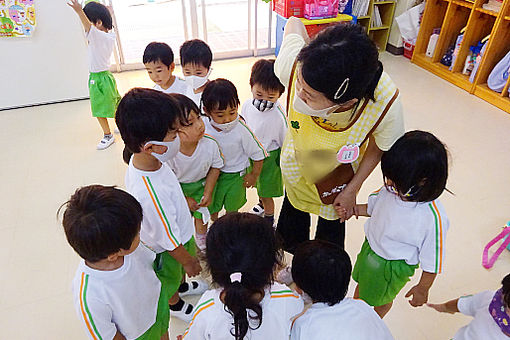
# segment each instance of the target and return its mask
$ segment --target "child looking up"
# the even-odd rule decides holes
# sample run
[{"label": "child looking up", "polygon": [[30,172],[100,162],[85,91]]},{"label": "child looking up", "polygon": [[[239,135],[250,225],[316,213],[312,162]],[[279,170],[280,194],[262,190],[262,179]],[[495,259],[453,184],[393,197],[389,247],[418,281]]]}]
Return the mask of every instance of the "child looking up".
[{"label": "child looking up", "polygon": [[185,41],[180,48],[181,67],[188,87],[186,95],[194,101],[196,105],[200,107],[201,98],[211,72],[211,65],[213,56],[210,47],[204,41],[197,39]]},{"label": "child looking up", "polygon": [[90,73],[89,80],[89,91],[92,115],[96,117],[103,131],[104,135],[97,146],[97,150],[102,150],[107,148],[114,143],[115,139],[110,129],[107,118],[114,118],[116,108],[120,98],[117,88],[115,79],[109,70],[110,64],[109,62],[115,45],[115,33],[110,31],[113,29],[111,15],[107,7],[94,1],[87,3],[83,9],[77,0],[72,0],[67,3],[78,15],[85,30],[88,43],[89,69]]},{"label": "child looking up", "polygon": [[179,181],[182,188],[190,209],[194,217],[196,237],[196,243],[199,249],[204,250],[207,230],[207,225],[204,223],[202,214],[198,210],[201,208],[207,208],[213,201],[215,187],[220,171],[224,164],[223,156],[219,148],[217,141],[212,137],[205,134],[205,126],[199,109],[193,101],[184,95],[172,94],[173,98],[177,99],[182,108],[187,120],[187,125],[180,128],[179,132],[180,142],[180,150],[176,157],[169,161],[169,165],[175,173]]},{"label": "child looking up", "polygon": [[214,283],[219,287],[204,293],[197,305],[192,321],[184,334],[184,339],[201,340],[239,340],[243,339],[260,340],[272,339],[277,340],[288,340],[292,318],[303,310],[303,301],[287,287],[273,282],[273,270],[282,263],[283,253],[277,240],[272,225],[262,218],[248,213],[231,213],[218,219],[210,228],[207,237],[206,261]]},{"label": "child looking up", "polygon": [[256,184],[258,194],[260,198],[260,202],[251,211],[257,214],[264,215],[272,224],[274,221],[274,197],[279,197],[283,196],[283,180],[279,162],[280,158],[280,152],[288,127],[285,112],[278,101],[285,89],[274,73],[274,60],[267,60],[263,59],[256,62],[252,68],[250,80],[251,91],[253,95],[253,99],[247,100],[243,105],[241,111],[241,115],[265,148],[269,155],[264,161],[261,172]]},{"label": "child looking up", "polygon": [[[267,157],[267,153],[262,145],[248,127],[245,122],[239,119],[238,111],[239,101],[236,88],[231,82],[225,79],[217,79],[208,83],[205,88],[202,96],[203,110],[208,117],[205,121],[205,132],[217,140],[225,158],[225,164],[218,179],[214,201],[210,208],[214,221],[217,217],[217,213],[224,207],[227,212],[236,212],[246,203],[246,188],[255,186],[263,164],[263,160]],[[245,173],[250,164],[250,159],[254,162],[251,172]]]},{"label": "child looking up", "polygon": [[156,42],[151,42],[146,46],[143,56],[143,62],[151,80],[155,83],[154,89],[160,91],[167,93],[177,93],[185,95],[187,90],[186,82],[173,74],[175,69],[174,56],[172,49],[166,43]]}]

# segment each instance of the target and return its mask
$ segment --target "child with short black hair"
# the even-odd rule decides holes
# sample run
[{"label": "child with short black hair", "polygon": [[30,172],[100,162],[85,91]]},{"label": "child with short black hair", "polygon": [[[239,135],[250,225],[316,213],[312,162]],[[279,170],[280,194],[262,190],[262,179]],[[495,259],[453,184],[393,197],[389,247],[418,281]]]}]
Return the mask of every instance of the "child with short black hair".
[{"label": "child with short black hair", "polygon": [[288,340],[292,318],[303,310],[303,301],[286,286],[274,282],[273,274],[276,267],[281,265],[283,258],[283,252],[271,224],[262,218],[248,213],[230,213],[220,218],[211,226],[207,235],[207,244],[206,259],[213,283],[219,288],[205,292],[197,304],[192,321],[184,334],[184,339],[203,340],[207,339],[216,340],[247,339],[258,340],[267,339]]},{"label": "child with short black hair", "polygon": [[[205,122],[206,133],[217,140],[224,156],[225,164],[217,181],[214,201],[210,208],[214,220],[220,210],[224,207],[227,212],[236,212],[246,203],[246,188],[255,186],[263,164],[263,160],[267,157],[267,153],[263,146],[243,120],[239,119],[238,108],[240,104],[236,88],[229,80],[219,78],[206,84],[202,97],[203,109],[208,118]],[[250,159],[253,164],[250,172],[246,173],[247,169],[250,165]]]},{"label": "child with short black hair", "polygon": [[187,91],[187,86],[184,80],[181,79],[173,74],[175,69],[174,54],[170,46],[165,43],[159,42],[151,42],[146,47],[143,56],[143,63],[148,73],[150,78],[155,84],[154,89],[160,91],[167,93],[177,93],[185,95]]},{"label": "child with short black hair", "polygon": [[433,135],[427,132],[417,130],[408,132],[394,143],[390,150],[384,153],[381,160],[381,167],[385,185],[377,191],[369,195],[368,204],[356,205],[356,215],[370,217],[365,224],[366,237],[353,270],[353,279],[358,282],[355,295],[374,307],[377,313],[382,317],[389,311],[396,296],[413,275],[419,264],[423,271],[419,283],[407,292],[406,297],[411,297],[410,304],[415,307],[420,306],[427,302],[429,291],[437,275],[443,271],[446,234],[449,227],[449,222],[444,208],[438,199],[445,189],[448,175],[448,156],[445,146]]},{"label": "child with short black hair", "polygon": [[211,65],[213,56],[210,47],[204,41],[197,39],[185,41],[180,48],[180,57],[183,74],[188,88],[186,94],[191,99],[200,107],[202,94],[209,79],[208,79],[212,70]]},{"label": "child with short black hair", "polygon": [[503,278],[501,283],[502,287],[496,291],[486,291],[473,295],[464,296],[441,304],[426,304],[430,307],[440,312],[453,314],[458,312],[475,318],[470,323],[457,331],[452,340],[477,340],[481,339],[488,340],[507,340],[510,336],[510,273]]},{"label": "child with short black hair", "polygon": [[292,260],[292,274],[296,287],[296,291],[314,303],[307,310],[294,321],[291,334],[291,340],[328,339],[349,340],[353,339],[360,340],[393,340],[392,335],[384,323],[373,310],[365,302],[345,297],[347,293],[351,274],[351,262],[348,254],[337,245],[323,240],[304,241],[297,249]]},{"label": "child with short black hair", "polygon": [[261,59],[254,64],[251,72],[250,83],[253,99],[248,99],[243,105],[241,111],[241,115],[265,148],[269,155],[265,160],[259,177],[256,184],[257,191],[260,199],[258,204],[252,210],[253,213],[266,217],[272,224],[274,221],[274,197],[279,197],[283,196],[283,179],[279,163],[280,159],[280,152],[284,141],[288,126],[285,111],[277,100],[286,89],[276,76],[274,72],[274,60]]},{"label": "child with short black hair", "polygon": [[143,218],[141,232],[141,240],[157,253],[155,263],[156,273],[162,282],[170,298],[169,302],[172,315],[189,322],[191,318],[192,306],[186,303],[180,298],[179,294],[199,294],[207,288],[195,281],[190,284],[184,282],[185,273],[192,277],[198,275],[202,269],[196,255],[196,249],[193,233],[194,228],[188,206],[176,176],[166,163],[176,155],[179,150],[180,144],[177,132],[180,127],[186,124],[186,119],[178,102],[171,95],[151,89],[134,88],[125,95],[120,102],[117,110],[116,119],[122,138],[128,149],[133,152],[126,175],[126,189],[141,203],[143,210]]},{"label": "child with short black hair", "polygon": [[[186,126],[181,127],[179,131],[180,143],[180,149],[178,154],[174,158],[169,161],[169,165],[175,173],[180,184],[194,218],[195,226],[195,236],[197,247],[203,251],[205,248],[205,244],[207,228],[207,220],[210,215],[208,208],[214,200],[215,187],[220,171],[224,164],[224,159],[217,141],[209,135],[205,134],[205,126],[199,109],[193,101],[184,95],[176,94],[171,94],[180,104],[187,120]],[[204,209],[207,209],[205,218],[202,213]]]},{"label": "child with short black hair", "polygon": [[154,272],[153,263],[156,256],[152,251],[140,243],[140,227],[142,219],[142,208],[135,198],[126,192],[117,188],[98,185],[93,185],[79,188],[64,205],[65,209],[62,222],[68,242],[82,259],[78,267],[73,283],[73,293],[76,310],[85,327],[89,339],[136,339],[153,340],[168,339],[169,311],[167,306],[168,296]]},{"label": "child with short black hair", "polygon": [[110,129],[107,118],[114,118],[117,105],[120,99],[116,84],[115,78],[109,70],[110,64],[110,58],[113,52],[116,40],[115,33],[111,31],[113,27],[112,22],[112,17],[107,7],[94,1],[87,3],[83,9],[77,0],[71,0],[67,3],[78,15],[85,30],[88,43],[89,67],[90,74],[88,83],[90,98],[92,115],[97,118],[100,125],[103,131],[104,135],[97,146],[98,150],[106,149],[114,143],[115,139]]}]

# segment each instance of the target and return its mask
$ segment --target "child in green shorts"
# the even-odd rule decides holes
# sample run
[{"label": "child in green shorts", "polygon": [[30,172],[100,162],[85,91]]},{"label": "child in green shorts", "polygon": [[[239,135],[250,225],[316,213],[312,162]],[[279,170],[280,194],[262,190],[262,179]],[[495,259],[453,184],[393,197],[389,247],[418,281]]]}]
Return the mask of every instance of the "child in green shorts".
[{"label": "child in green shorts", "polygon": [[70,0],[69,6],[73,8],[78,15],[85,30],[88,43],[89,67],[90,74],[89,79],[89,92],[91,105],[92,115],[96,117],[103,131],[104,135],[97,146],[97,150],[102,150],[107,148],[114,143],[115,139],[110,129],[107,118],[114,118],[116,108],[120,98],[116,85],[115,79],[109,70],[110,64],[109,62],[114,48],[116,39],[115,33],[111,31],[113,27],[112,22],[112,17],[107,7],[97,2],[92,1],[87,3],[83,9],[77,0]]},{"label": "child in green shorts", "polygon": [[243,105],[241,111],[241,115],[270,155],[264,161],[263,166],[259,177],[256,184],[257,191],[260,198],[259,202],[252,210],[251,212],[267,218],[273,225],[274,221],[274,197],[279,197],[283,196],[283,181],[279,162],[280,158],[280,152],[288,127],[286,116],[283,109],[278,100],[286,89],[276,76],[274,72],[274,60],[261,59],[254,64],[252,68],[250,80],[251,91],[253,95],[253,99],[248,99]]},{"label": "child in green shorts", "polygon": [[[216,187],[215,199],[209,208],[212,214],[212,219],[216,220],[219,212],[223,207],[228,212],[238,211],[246,202],[246,188],[255,186],[261,171],[264,159],[268,156],[263,146],[243,120],[239,120],[238,109],[240,103],[235,86],[229,81],[225,79],[217,79],[207,84],[202,95],[203,110],[208,118],[205,122],[205,132],[217,140],[224,156],[224,166],[221,171]],[[250,165],[250,160],[254,163],[251,170],[247,172],[247,169]]]},{"label": "child in green shorts", "polygon": [[204,250],[207,229],[207,225],[210,214],[208,207],[213,202],[216,183],[220,174],[220,170],[224,164],[224,160],[217,141],[212,137],[205,134],[205,126],[199,109],[193,101],[184,95],[178,94],[170,94],[173,98],[177,99],[181,105],[187,120],[186,126],[181,127],[179,131],[180,143],[180,149],[178,154],[168,162],[170,166],[176,175],[181,185],[189,207],[194,218],[195,228],[195,238],[198,249]]}]

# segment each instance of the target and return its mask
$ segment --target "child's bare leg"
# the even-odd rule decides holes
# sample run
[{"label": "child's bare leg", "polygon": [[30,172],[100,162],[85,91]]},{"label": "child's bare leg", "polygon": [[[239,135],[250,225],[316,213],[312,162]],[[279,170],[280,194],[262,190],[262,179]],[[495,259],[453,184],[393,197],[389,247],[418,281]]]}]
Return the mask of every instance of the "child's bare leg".
[{"label": "child's bare leg", "polygon": [[104,134],[107,135],[111,134],[111,131],[108,123],[107,118],[101,117],[97,117],[97,119],[102,129]]},{"label": "child's bare leg", "polygon": [[207,226],[204,224],[202,219],[194,218],[195,225],[195,229],[196,233],[202,235],[206,234],[207,230]]},{"label": "child's bare leg", "polygon": [[356,285],[356,286],[353,298],[355,299],[359,299],[359,285]]},{"label": "child's bare leg", "polygon": [[169,305],[174,305],[178,303],[180,299],[178,292],[176,292],[169,300]]},{"label": "child's bare leg", "polygon": [[217,220],[218,220],[218,216],[219,212],[215,212],[217,213],[211,214],[211,219],[213,222]]},{"label": "child's bare leg", "polygon": [[271,197],[260,197],[260,199],[263,205],[265,215],[274,215],[274,207],[275,207],[273,198]]},{"label": "child's bare leg", "polygon": [[374,308],[374,309],[376,312],[381,318],[381,319],[388,313],[392,306],[393,302],[393,301],[387,304],[375,307]]}]

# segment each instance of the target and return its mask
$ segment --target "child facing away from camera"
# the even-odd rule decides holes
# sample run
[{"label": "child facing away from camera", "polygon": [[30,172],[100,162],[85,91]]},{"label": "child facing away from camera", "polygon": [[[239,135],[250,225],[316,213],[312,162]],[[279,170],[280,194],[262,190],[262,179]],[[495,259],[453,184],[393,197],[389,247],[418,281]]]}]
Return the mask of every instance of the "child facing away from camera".
[{"label": "child facing away from camera", "polygon": [[[208,210],[209,205],[213,202],[216,183],[220,174],[220,170],[224,164],[224,159],[217,141],[212,137],[205,133],[205,126],[199,109],[193,101],[184,95],[171,94],[178,101],[182,108],[186,118],[187,124],[179,129],[180,147],[179,151],[175,157],[169,161],[169,165],[175,173],[180,184],[194,218],[195,228],[195,236],[197,247],[201,250],[205,250],[205,244],[207,228],[207,219],[210,214]],[[202,213],[203,209],[207,209],[205,218]]]},{"label": "child facing away from camera", "polygon": [[89,91],[92,115],[96,117],[103,131],[103,137],[97,146],[98,150],[106,149],[114,143],[115,139],[110,128],[107,118],[114,118],[117,105],[120,99],[116,84],[115,78],[109,70],[110,64],[110,60],[116,41],[115,33],[111,31],[113,27],[111,14],[107,7],[97,2],[92,1],[87,3],[83,9],[77,0],[72,0],[67,3],[78,15],[85,30],[88,43],[89,72],[90,72],[88,85]]},{"label": "child facing away from camera", "polygon": [[305,241],[298,247],[292,261],[292,273],[296,287],[296,291],[303,296],[305,301],[311,299],[312,305],[294,321],[291,333],[291,340],[309,340],[313,339],[330,340],[371,340],[375,339],[382,340],[394,340],[386,325],[370,306],[363,301],[346,297],[351,274],[351,263],[348,254],[336,244],[321,240]]},{"label": "child facing away from camera", "polygon": [[272,226],[269,222],[261,217],[247,213],[230,213],[220,218],[211,226],[207,235],[206,260],[213,282],[218,288],[204,293],[195,309],[193,319],[183,336],[183,340],[238,340],[247,339],[256,340],[261,339],[288,340],[292,319],[303,310],[303,300],[286,286],[274,282],[273,274],[276,267],[281,265],[283,253]]},{"label": "child facing away from camera", "polygon": [[155,83],[154,89],[160,91],[167,93],[177,93],[186,95],[187,87],[185,81],[173,74],[175,70],[174,54],[171,48],[166,43],[158,42],[151,42],[146,47],[143,56],[143,63],[151,80]]},{"label": "child facing away from camera", "polygon": [[[205,132],[217,140],[224,156],[225,164],[217,181],[214,201],[210,208],[213,220],[217,219],[218,212],[224,207],[227,212],[236,212],[246,203],[246,188],[255,186],[263,165],[263,161],[267,157],[267,153],[263,146],[243,120],[239,119],[238,108],[240,104],[236,88],[229,80],[219,78],[206,84],[202,97],[203,110],[208,119],[205,119]],[[250,159],[253,165],[247,174],[247,169],[250,165]]]},{"label": "child facing away from camera", "polygon": [[196,255],[196,246],[193,236],[194,226],[185,197],[176,176],[167,164],[179,151],[180,143],[177,130],[187,123],[179,103],[171,95],[151,89],[134,88],[125,95],[120,102],[117,110],[116,121],[123,140],[128,149],[133,152],[126,174],[126,188],[140,203],[143,209],[143,217],[141,229],[141,240],[157,254],[154,264],[157,274],[167,291],[171,315],[186,321],[191,319],[193,306],[183,301],[181,297],[190,294],[199,294],[207,289],[207,285],[201,281],[184,282],[185,274],[191,277],[199,275],[202,269]]},{"label": "child facing away from camera", "polygon": [[180,48],[181,67],[188,88],[185,94],[194,101],[196,105],[200,107],[202,94],[205,88],[205,86],[209,81],[209,77],[212,70],[211,65],[213,56],[210,47],[204,41],[197,39],[185,41]]},{"label": "child facing away from camera", "polygon": [[433,135],[427,132],[417,130],[408,132],[396,141],[389,151],[384,153],[381,160],[381,167],[385,184],[381,189],[369,195],[368,204],[356,205],[356,215],[370,217],[365,224],[365,233],[366,237],[354,267],[352,277],[358,283],[354,297],[358,297],[374,307],[376,312],[382,317],[389,311],[396,296],[414,274],[416,268],[420,265],[422,273],[419,283],[410,289],[405,296],[412,299],[408,302],[414,307],[421,306],[428,301],[429,291],[437,275],[443,271],[444,263],[446,233],[449,227],[449,222],[443,206],[438,199],[445,189],[448,175],[448,156],[445,146]]},{"label": "child facing away from camera", "polygon": [[113,339],[118,340],[129,339],[160,340],[168,339],[168,330],[169,322],[168,295],[154,272],[153,265],[156,254],[140,243],[140,227],[142,219],[142,208],[135,198],[126,192],[117,188],[98,185],[92,185],[78,189],[64,205],[63,226],[68,242],[82,259],[76,272],[73,282],[73,296],[77,313],[89,338],[94,340],[101,339]]},{"label": "child facing away from camera", "polygon": [[488,340],[507,340],[510,336],[510,273],[503,278],[501,284],[503,286],[496,291],[486,291],[473,295],[464,296],[441,304],[426,304],[430,307],[440,312],[453,314],[458,312],[475,318],[468,324],[457,331],[452,340],[477,340],[481,339]]},{"label": "child facing away from camera", "polygon": [[283,196],[283,180],[279,162],[280,162],[280,153],[288,126],[285,112],[278,100],[286,88],[280,82],[274,73],[274,60],[269,60],[263,59],[258,61],[253,65],[250,79],[250,83],[253,99],[248,99],[243,105],[241,111],[241,115],[265,148],[269,155],[264,161],[260,175],[256,183],[256,186],[259,197],[259,203],[252,210],[252,212],[265,217],[272,223],[274,222],[274,197],[279,197]]}]

